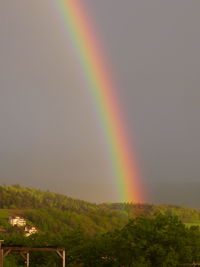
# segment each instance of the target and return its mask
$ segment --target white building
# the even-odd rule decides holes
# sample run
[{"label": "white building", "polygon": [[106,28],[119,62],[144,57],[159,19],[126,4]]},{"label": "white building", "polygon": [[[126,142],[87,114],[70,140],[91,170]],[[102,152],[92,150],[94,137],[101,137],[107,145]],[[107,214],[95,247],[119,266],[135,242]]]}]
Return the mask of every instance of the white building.
[{"label": "white building", "polygon": [[28,226],[29,225],[25,226],[24,232],[25,230],[25,236],[27,237],[33,234],[37,233],[37,228],[33,226]]},{"label": "white building", "polygon": [[12,216],[14,217],[9,217],[9,223],[13,226],[15,226],[22,227],[26,225],[26,220],[22,217],[16,216]]}]

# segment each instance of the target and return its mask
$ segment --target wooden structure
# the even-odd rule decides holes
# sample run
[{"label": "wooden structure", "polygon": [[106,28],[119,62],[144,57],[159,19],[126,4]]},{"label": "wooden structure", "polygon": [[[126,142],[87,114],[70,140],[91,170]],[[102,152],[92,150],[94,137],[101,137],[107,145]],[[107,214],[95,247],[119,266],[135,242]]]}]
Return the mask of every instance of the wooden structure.
[{"label": "wooden structure", "polygon": [[24,259],[26,264],[26,267],[29,267],[30,265],[30,252],[33,251],[44,251],[55,252],[59,255],[62,260],[62,267],[65,267],[66,265],[66,261],[65,250],[64,248],[48,247],[15,247],[9,246],[7,247],[2,245],[3,240],[0,240],[0,267],[3,267],[3,260],[8,254],[13,253],[17,253],[21,255]]}]

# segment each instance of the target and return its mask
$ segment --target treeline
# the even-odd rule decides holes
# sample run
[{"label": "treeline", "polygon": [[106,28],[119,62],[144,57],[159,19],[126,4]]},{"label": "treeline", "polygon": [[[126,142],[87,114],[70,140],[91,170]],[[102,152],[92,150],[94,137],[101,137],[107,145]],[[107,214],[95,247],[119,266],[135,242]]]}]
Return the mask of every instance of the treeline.
[{"label": "treeline", "polygon": [[[5,240],[5,245],[32,246],[56,246],[66,248],[66,256],[67,261],[66,266],[99,267],[174,267],[178,264],[187,263],[200,262],[200,231],[198,226],[194,226],[189,228],[184,225],[176,216],[169,216],[158,214],[152,217],[139,216],[129,221],[125,226],[120,229],[114,230],[103,234],[92,236],[88,236],[79,228],[73,231],[67,231],[63,233],[48,233],[35,235],[25,238],[22,235],[14,233],[8,236],[4,234],[0,234],[0,238]],[[60,258],[54,253],[43,253],[35,252],[30,255],[31,262],[30,267],[46,267],[61,266]],[[5,257],[5,266],[10,267],[23,266],[23,259],[17,255],[11,255]]]},{"label": "treeline", "polygon": [[17,209],[34,208],[32,209],[39,208],[45,208],[50,207],[48,208],[54,207],[63,210],[67,210],[79,212],[90,212],[97,209],[97,205],[81,200],[71,198],[61,194],[58,194],[46,191],[46,192],[25,187],[21,187],[20,185],[16,185],[10,186],[0,185],[0,208],[5,209]]}]

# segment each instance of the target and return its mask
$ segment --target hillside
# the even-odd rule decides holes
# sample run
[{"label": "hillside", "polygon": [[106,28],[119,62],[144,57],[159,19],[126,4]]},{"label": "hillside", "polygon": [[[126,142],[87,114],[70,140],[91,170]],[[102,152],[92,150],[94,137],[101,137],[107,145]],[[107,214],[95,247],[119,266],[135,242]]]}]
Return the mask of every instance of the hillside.
[{"label": "hillside", "polygon": [[164,205],[158,206],[146,204],[120,203],[111,203],[95,204],[81,200],[71,198],[64,195],[22,187],[18,185],[8,186],[2,185],[0,188],[0,225],[2,228],[9,229],[8,220],[9,216],[18,215],[22,216],[32,224],[38,227],[41,232],[60,232],[70,231],[79,228],[85,233],[91,236],[97,234],[106,232],[114,229],[123,227],[130,219],[140,215],[152,216],[156,213],[159,213],[167,215],[175,215],[179,217],[183,223],[190,225],[195,224],[200,224],[200,211],[192,208],[174,206],[170,205]]}]

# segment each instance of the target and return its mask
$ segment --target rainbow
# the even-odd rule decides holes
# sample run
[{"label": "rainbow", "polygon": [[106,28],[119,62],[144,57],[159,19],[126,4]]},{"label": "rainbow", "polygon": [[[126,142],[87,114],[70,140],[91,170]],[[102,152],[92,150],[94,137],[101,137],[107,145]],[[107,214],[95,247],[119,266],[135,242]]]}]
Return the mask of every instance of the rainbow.
[{"label": "rainbow", "polygon": [[136,202],[143,202],[143,195],[141,191],[140,180],[137,169],[136,162],[132,152],[131,145],[129,144],[121,112],[120,106],[117,99],[115,87],[111,77],[111,73],[108,69],[103,51],[100,46],[96,33],[92,28],[92,24],[84,6],[82,0],[56,0],[56,5],[64,22],[66,30],[72,40],[75,51],[78,56],[81,63],[81,67],[87,80],[92,95],[99,114],[108,145],[108,150],[112,164],[117,183],[121,201]]}]

